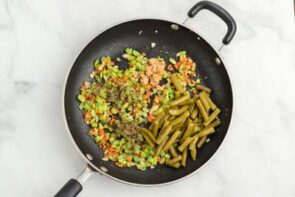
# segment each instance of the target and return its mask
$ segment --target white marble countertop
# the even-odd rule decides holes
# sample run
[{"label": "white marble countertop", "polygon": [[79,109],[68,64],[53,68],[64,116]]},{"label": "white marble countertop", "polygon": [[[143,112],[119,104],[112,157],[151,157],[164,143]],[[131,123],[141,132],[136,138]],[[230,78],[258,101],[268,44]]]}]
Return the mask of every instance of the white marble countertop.
[{"label": "white marble countertop", "polygon": [[[123,0],[71,0],[55,0],[49,1],[41,0],[1,0],[0,5],[0,80],[1,84],[0,101],[0,196],[52,196],[69,178],[75,177],[86,165],[76,152],[66,134],[62,117],[61,98],[64,79],[67,70],[84,46],[94,37],[107,27],[124,20],[140,17],[157,18],[164,18],[181,23],[186,17],[186,12],[197,1],[193,0],[180,1],[174,0]],[[251,0],[241,1],[217,0],[217,2],[229,11],[236,20],[238,27],[236,36],[231,44],[223,49],[220,55],[224,58],[233,86],[235,109],[232,125],[225,143],[211,162],[195,175],[178,183],[166,186],[148,188],[131,186],[119,183],[99,175],[92,176],[87,182],[80,196],[127,196],[131,197],[144,196],[178,196],[182,194],[187,197],[200,196],[212,197],[245,196],[295,196],[295,35],[293,7],[292,0]],[[211,13],[203,11],[193,20],[188,21],[187,25],[191,27],[212,43],[215,48],[219,47],[227,27]]]}]

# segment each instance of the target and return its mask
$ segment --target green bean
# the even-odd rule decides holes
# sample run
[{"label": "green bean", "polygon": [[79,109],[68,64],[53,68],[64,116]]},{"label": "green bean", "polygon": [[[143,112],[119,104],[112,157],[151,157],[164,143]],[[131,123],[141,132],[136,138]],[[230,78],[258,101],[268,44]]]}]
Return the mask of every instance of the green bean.
[{"label": "green bean", "polygon": [[187,95],[185,95],[181,96],[181,97],[174,100],[170,102],[170,107],[176,106],[179,105],[179,104],[184,102],[185,101],[190,99],[191,98]]},{"label": "green bean", "polygon": [[186,147],[190,144],[193,139],[192,137],[187,137],[178,148],[179,151],[182,152],[183,152]]},{"label": "green bean", "polygon": [[171,120],[171,124],[172,126],[176,125],[184,120],[188,118],[189,114],[189,112],[187,111],[185,112],[180,116],[176,118],[172,121]]},{"label": "green bean", "polygon": [[190,104],[189,109],[189,110],[190,115],[193,111],[194,110],[196,101],[198,97],[198,95],[194,95],[193,100],[194,101]]},{"label": "green bean", "polygon": [[217,107],[214,102],[213,102],[208,94],[206,94],[206,99],[209,105],[212,110],[215,110]]},{"label": "green bean", "polygon": [[207,121],[204,122],[204,125],[207,126],[218,116],[221,111],[219,108],[216,108],[212,113],[207,120]]},{"label": "green bean", "polygon": [[165,114],[164,117],[163,115],[159,122],[159,128],[164,127],[162,126],[165,121],[169,118],[169,114]]},{"label": "green bean", "polygon": [[168,119],[166,119],[162,126],[162,128],[165,128],[169,125],[170,121],[169,123]]},{"label": "green bean", "polygon": [[180,97],[181,96],[180,92],[176,91],[175,93],[175,97],[176,99]]},{"label": "green bean", "polygon": [[177,157],[178,155],[178,154],[173,146],[173,145],[169,147],[169,151],[172,156],[173,157]]},{"label": "green bean", "polygon": [[166,135],[167,137],[170,131],[171,131],[172,127],[171,125],[168,125],[158,137],[156,141],[157,144],[161,144],[161,142],[165,139]]},{"label": "green bean", "polygon": [[190,120],[188,117],[187,119],[183,120],[182,124],[181,125],[181,129],[180,129],[183,133],[187,127],[188,123]]},{"label": "green bean", "polygon": [[201,114],[205,122],[206,121],[209,119],[207,112],[204,108],[200,100],[197,100],[197,104],[199,111],[200,109],[200,114]]},{"label": "green bean", "polygon": [[167,135],[161,143],[160,143],[156,149],[155,156],[159,156],[162,150],[162,149],[168,140],[169,138]]},{"label": "green bean", "polygon": [[155,146],[151,139],[149,138],[145,132],[143,132],[141,133],[143,137],[149,146],[154,147]]},{"label": "green bean", "polygon": [[174,132],[166,144],[163,149],[165,151],[167,151],[177,139],[181,134],[181,131],[178,130]]},{"label": "green bean", "polygon": [[152,125],[152,132],[154,137],[156,138],[158,133],[159,123],[157,120],[153,122]]},{"label": "green bean", "polygon": [[188,91],[184,91],[183,94],[183,95],[187,95],[190,96],[190,93]]},{"label": "green bean", "polygon": [[172,115],[168,118],[169,123],[170,122],[176,118],[174,117],[176,116]]},{"label": "green bean", "polygon": [[194,129],[195,125],[194,123],[188,123],[188,125],[181,139],[181,142],[183,142],[186,138],[190,136]]},{"label": "green bean", "polygon": [[193,139],[189,146],[189,150],[191,150],[196,147],[196,144],[199,138],[196,134],[194,137],[193,135]]},{"label": "green bean", "polygon": [[200,98],[201,102],[204,107],[204,109],[208,112],[210,108],[210,107],[207,101],[207,97],[205,92],[203,91],[199,94],[200,96]]},{"label": "green bean", "polygon": [[158,133],[158,136],[162,134],[160,133],[164,133],[163,132],[167,126],[166,127],[162,126],[162,127]]},{"label": "green bean", "polygon": [[197,150],[195,146],[194,148],[190,150],[191,158],[194,160],[196,160],[197,152]]},{"label": "green bean", "polygon": [[171,115],[176,116],[181,114],[188,110],[189,106],[190,105],[185,105],[180,108],[178,109],[170,109],[169,112]]},{"label": "green bean", "polygon": [[165,114],[165,112],[163,111],[158,114],[157,115],[156,119],[153,121],[157,121],[160,122],[160,121]]},{"label": "green bean", "polygon": [[198,142],[197,145],[198,148],[201,148],[205,142],[207,138],[207,136],[202,137]]},{"label": "green bean", "polygon": [[197,125],[195,125],[193,132],[190,134],[192,135],[200,131],[201,129],[201,127]]},{"label": "green bean", "polygon": [[188,105],[192,104],[193,102],[193,98],[192,100],[191,98],[187,100],[180,103],[179,102],[179,106]]},{"label": "green bean", "polygon": [[206,136],[215,132],[215,129],[212,127],[206,127],[197,134],[199,138]]},{"label": "green bean", "polygon": [[187,157],[187,153],[188,151],[186,147],[182,153],[182,159],[181,164],[184,168],[186,165]]},{"label": "green bean", "polygon": [[182,160],[182,155],[178,155],[178,156],[172,159],[168,160],[167,159],[167,163],[174,164],[172,163],[176,163]]},{"label": "green bean", "polygon": [[215,121],[208,125],[207,127],[213,127],[213,128],[218,126],[222,123],[220,122],[222,121],[216,120]]},{"label": "green bean", "polygon": [[[196,117],[194,121],[196,123],[202,123],[203,122],[202,117],[200,118]],[[199,113],[199,115],[200,115],[200,114]]]},{"label": "green bean", "polygon": [[180,163],[178,162],[171,164],[169,163],[171,162],[166,162],[166,165],[170,167],[177,168],[179,168],[180,167]]},{"label": "green bean", "polygon": [[176,89],[181,93],[183,93],[185,90],[184,86],[180,83],[176,74],[172,74],[171,76],[171,80]]},{"label": "green bean", "polygon": [[194,119],[197,117],[198,113],[198,109],[196,106],[190,116],[193,120]]},{"label": "green bean", "polygon": [[209,93],[211,92],[211,89],[199,84],[197,84],[196,87],[197,90],[201,90],[206,92]]},{"label": "green bean", "polygon": [[183,122],[182,122],[178,124],[173,126],[171,132],[173,132],[177,130],[180,130],[182,128],[183,124]]},{"label": "green bean", "polygon": [[145,128],[141,128],[141,132],[144,132],[154,143],[156,141],[154,136],[150,130]]},{"label": "green bean", "polygon": [[179,123],[180,123],[185,120],[189,117],[189,112],[187,111],[185,112],[178,117],[171,121],[171,125],[173,126],[178,124]]}]

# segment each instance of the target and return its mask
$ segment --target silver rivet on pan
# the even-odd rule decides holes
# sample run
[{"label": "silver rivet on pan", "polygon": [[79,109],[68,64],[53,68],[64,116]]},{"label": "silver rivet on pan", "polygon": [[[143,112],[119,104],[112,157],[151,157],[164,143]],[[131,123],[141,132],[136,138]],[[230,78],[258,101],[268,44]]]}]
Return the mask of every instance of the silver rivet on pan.
[{"label": "silver rivet on pan", "polygon": [[197,40],[200,40],[200,37],[197,37]]},{"label": "silver rivet on pan", "polygon": [[221,60],[217,57],[215,58],[215,62],[218,66],[219,65],[221,64]]},{"label": "silver rivet on pan", "polygon": [[92,161],[93,159],[92,155],[91,155],[87,153],[86,156],[88,159]]},{"label": "silver rivet on pan", "polygon": [[179,30],[179,26],[175,24],[171,24],[171,29],[174,30]]},{"label": "silver rivet on pan", "polygon": [[102,166],[100,168],[103,172],[107,172],[108,170],[106,167]]}]

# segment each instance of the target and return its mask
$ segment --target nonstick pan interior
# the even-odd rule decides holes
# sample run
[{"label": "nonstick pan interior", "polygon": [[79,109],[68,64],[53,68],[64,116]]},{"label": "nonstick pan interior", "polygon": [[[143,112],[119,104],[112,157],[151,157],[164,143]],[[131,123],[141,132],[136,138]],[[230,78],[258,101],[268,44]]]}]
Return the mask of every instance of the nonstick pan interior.
[{"label": "nonstick pan interior", "polygon": [[[218,65],[215,59],[220,57],[206,41],[194,32],[180,25],[176,25],[172,22],[160,20],[146,19],[126,22],[113,27],[107,30],[98,36],[87,45],[76,60],[69,74],[66,85],[64,101],[66,120],[71,134],[77,146],[84,155],[88,154],[92,156],[93,160],[87,160],[97,169],[104,169],[108,175],[122,181],[131,183],[148,185],[168,183],[186,176],[197,170],[211,158],[221,144],[227,132],[230,123],[232,110],[232,91],[230,81],[222,60]],[[120,168],[115,166],[112,161],[102,161],[103,153],[88,134],[89,128],[83,121],[82,113],[78,107],[79,103],[76,98],[79,93],[79,88],[83,81],[90,80],[89,75],[93,68],[92,64],[94,59],[97,59],[104,55],[108,55],[113,58],[120,57],[126,47],[132,48],[146,52],[148,57],[162,56],[167,62],[169,57],[174,57],[178,51],[186,50],[189,55],[197,64],[196,73],[201,76],[203,83],[212,89],[212,98],[221,109],[220,119],[222,123],[217,132],[210,137],[210,142],[205,144],[201,150],[198,150],[197,160],[193,161],[189,158],[186,168],[174,169],[160,165],[154,169],[149,169],[145,171],[141,171],[134,168]],[[157,43],[154,48],[150,47],[152,42]],[[124,64],[124,61],[118,63],[119,66]]]}]

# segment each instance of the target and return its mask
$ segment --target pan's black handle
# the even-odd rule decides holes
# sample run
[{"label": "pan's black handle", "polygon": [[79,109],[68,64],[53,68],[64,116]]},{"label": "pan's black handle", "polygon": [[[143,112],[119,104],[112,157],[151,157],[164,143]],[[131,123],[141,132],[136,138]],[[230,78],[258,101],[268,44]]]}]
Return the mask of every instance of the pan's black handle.
[{"label": "pan's black handle", "polygon": [[230,43],[234,36],[236,32],[237,27],[236,26],[235,20],[232,17],[225,9],[214,3],[209,1],[200,1],[191,8],[187,13],[190,18],[194,17],[200,10],[205,9],[206,9],[214,13],[218,16],[227,24],[228,30],[224,38],[223,39],[223,44],[227,45],[228,44]]},{"label": "pan's black handle", "polygon": [[74,197],[78,195],[81,191],[83,187],[82,186],[76,179],[70,179],[58,192],[54,197]]},{"label": "pan's black handle", "polygon": [[82,184],[94,173],[94,169],[93,169],[89,166],[87,166],[84,170],[77,178],[78,179],[70,179],[58,192],[54,197],[74,197],[78,195],[82,190],[83,189]]}]

